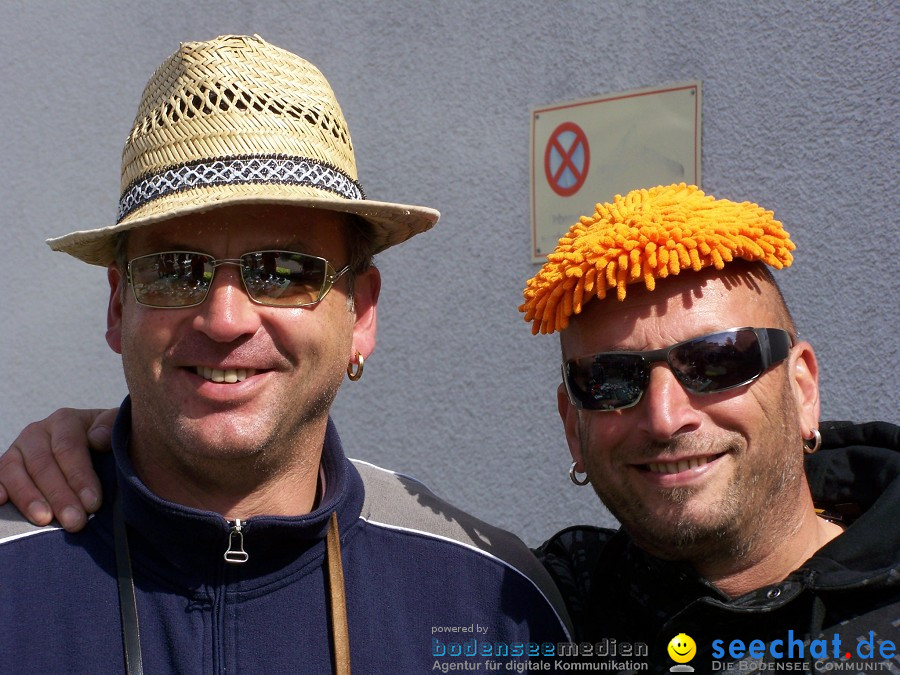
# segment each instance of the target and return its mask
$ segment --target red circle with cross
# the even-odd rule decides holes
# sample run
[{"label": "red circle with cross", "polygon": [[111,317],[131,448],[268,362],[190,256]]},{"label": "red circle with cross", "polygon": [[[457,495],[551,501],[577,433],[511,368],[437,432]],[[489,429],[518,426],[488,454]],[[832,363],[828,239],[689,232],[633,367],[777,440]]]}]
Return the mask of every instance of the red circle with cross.
[{"label": "red circle with cross", "polygon": [[554,192],[561,196],[566,197],[573,195],[583,186],[587,176],[590,163],[590,151],[587,138],[583,130],[574,122],[564,122],[557,127],[550,136],[545,152],[544,162],[545,174],[549,185]]}]

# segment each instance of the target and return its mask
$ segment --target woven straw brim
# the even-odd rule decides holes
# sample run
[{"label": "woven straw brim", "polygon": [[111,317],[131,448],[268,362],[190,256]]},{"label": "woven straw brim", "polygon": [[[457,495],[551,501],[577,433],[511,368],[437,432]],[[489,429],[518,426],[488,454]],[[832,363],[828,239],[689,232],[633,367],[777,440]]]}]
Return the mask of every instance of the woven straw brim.
[{"label": "woven straw brim", "polygon": [[431,228],[439,220],[439,211],[427,207],[366,200],[353,200],[337,197],[318,189],[296,185],[265,184],[261,185],[227,185],[198,188],[168,195],[152,201],[137,209],[116,224],[107,227],[73,232],[64,236],[48,239],[47,243],[53,250],[67,253],[89,264],[107,266],[115,260],[117,234],[122,232],[158,223],[181,216],[198,213],[230,205],[253,204],[291,205],[301,207],[317,208],[360,216],[371,225],[373,254],[400,243]]}]

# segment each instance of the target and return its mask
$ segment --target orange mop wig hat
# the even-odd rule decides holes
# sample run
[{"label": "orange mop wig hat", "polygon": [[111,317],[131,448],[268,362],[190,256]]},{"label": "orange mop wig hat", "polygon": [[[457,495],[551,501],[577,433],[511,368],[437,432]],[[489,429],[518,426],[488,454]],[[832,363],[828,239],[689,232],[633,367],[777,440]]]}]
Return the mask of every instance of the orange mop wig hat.
[{"label": "orange mop wig hat", "polygon": [[532,324],[532,333],[550,333],[567,328],[571,315],[580,313],[584,304],[594,297],[604,299],[608,289],[615,288],[618,300],[625,300],[627,285],[642,281],[648,290],[654,290],[656,281],[688,269],[696,271],[711,266],[721,269],[731,260],[761,261],[777,269],[791,265],[795,246],[773,213],[749,202],[738,203],[709,196],[695,186],[682,183],[632,191],[624,196],[617,195],[612,203],[597,204],[593,216],[582,216],[561,239],[537,275],[528,281],[524,292],[525,302],[518,308]]}]

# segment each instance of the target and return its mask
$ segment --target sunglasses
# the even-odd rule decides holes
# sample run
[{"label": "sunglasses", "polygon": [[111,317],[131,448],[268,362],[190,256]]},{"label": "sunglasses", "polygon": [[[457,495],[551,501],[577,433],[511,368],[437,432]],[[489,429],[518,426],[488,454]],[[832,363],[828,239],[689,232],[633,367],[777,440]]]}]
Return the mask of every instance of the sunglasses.
[{"label": "sunglasses", "polygon": [[223,265],[240,266],[242,282],[251,301],[261,305],[277,307],[306,307],[320,303],[336,281],[349,270],[349,264],[336,273],[330,262],[323,258],[290,251],[267,250],[247,253],[236,259],[216,259],[206,254],[187,251],[167,251],[138,257],[128,262],[127,279],[139,304],[159,308],[181,308],[199,305],[206,299],[217,268]]},{"label": "sunglasses", "polygon": [[770,368],[787,358],[792,342],[790,335],[782,329],[744,327],[731,329],[690,339],[658,350],[630,352],[626,351],[604,352],[567,360],[562,365],[562,375],[570,402],[578,409],[608,411],[629,408],[639,403],[649,383],[651,364],[665,362],[681,385],[693,394],[712,394],[743,386],[755,380]]}]

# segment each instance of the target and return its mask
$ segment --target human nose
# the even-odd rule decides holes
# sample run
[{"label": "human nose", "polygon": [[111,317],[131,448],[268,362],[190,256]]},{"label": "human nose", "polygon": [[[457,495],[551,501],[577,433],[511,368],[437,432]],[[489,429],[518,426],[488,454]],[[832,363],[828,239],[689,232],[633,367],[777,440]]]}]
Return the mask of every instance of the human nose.
[{"label": "human nose", "polygon": [[240,268],[235,265],[220,263],[217,267],[205,301],[199,307],[199,311],[194,321],[194,328],[217,342],[231,342],[245,335],[253,335],[260,326],[259,306],[251,301],[242,282]]},{"label": "human nose", "polygon": [[637,426],[655,440],[666,441],[680,434],[695,430],[700,426],[700,414],[690,394],[678,381],[671,369],[664,363],[658,363],[652,366],[647,388],[638,407],[641,416]]}]

